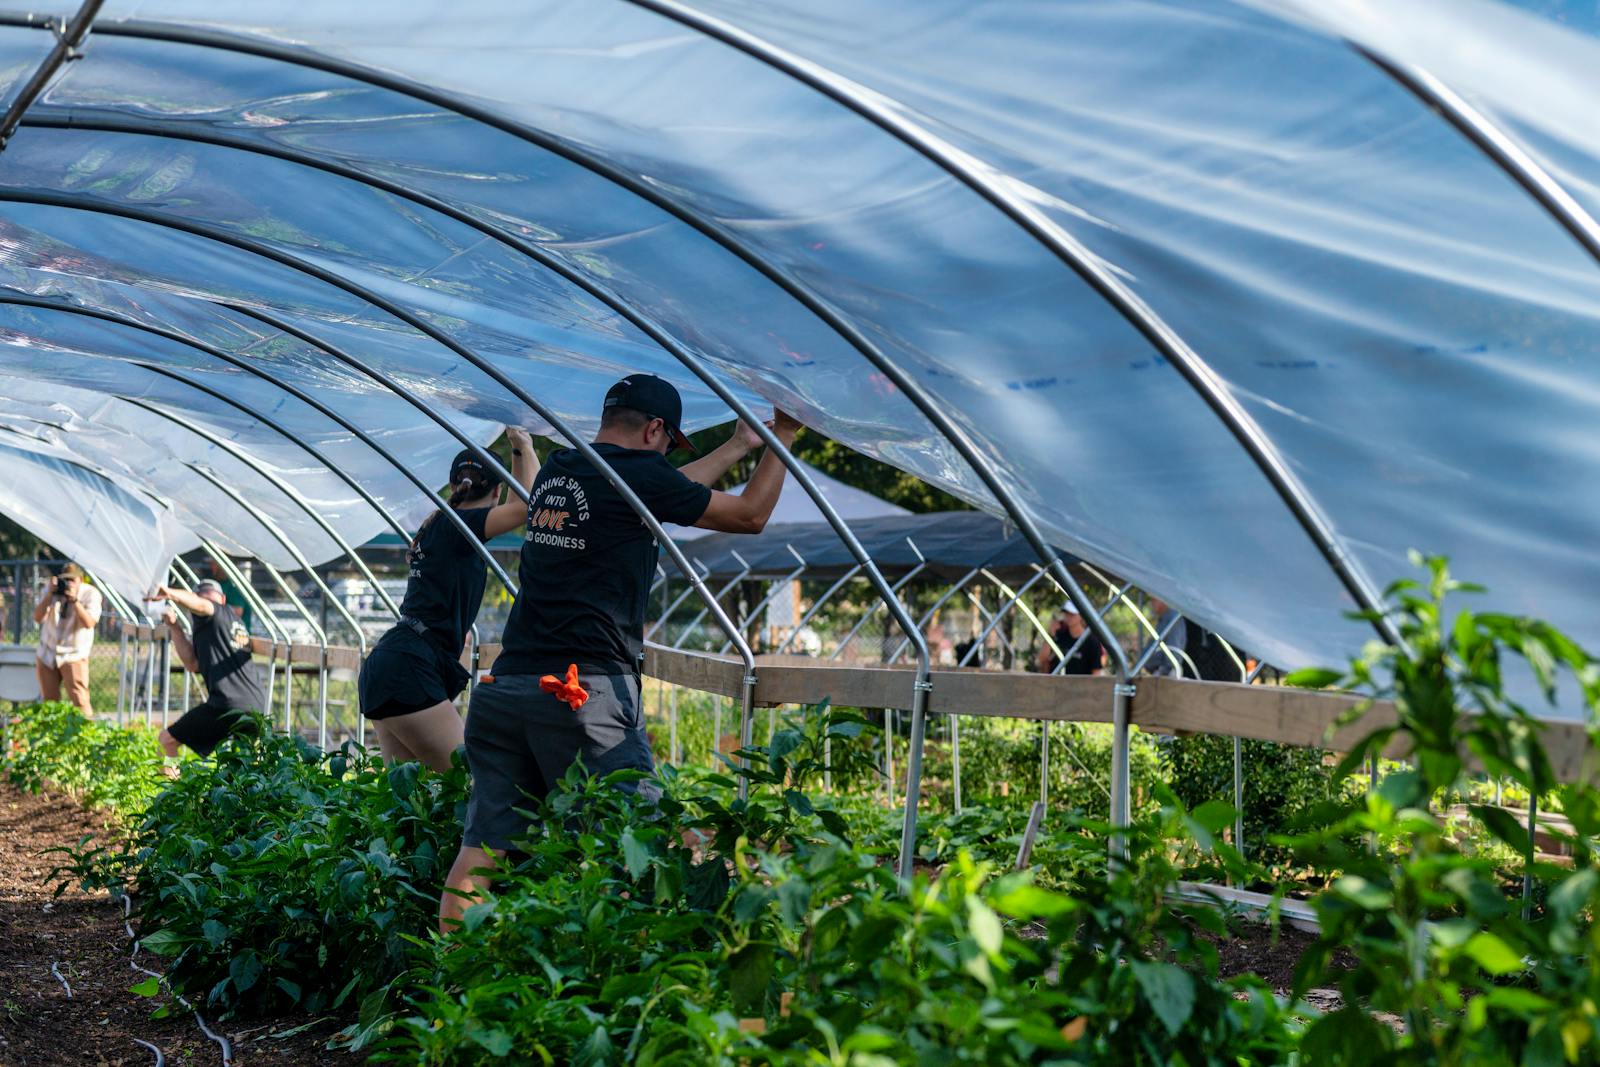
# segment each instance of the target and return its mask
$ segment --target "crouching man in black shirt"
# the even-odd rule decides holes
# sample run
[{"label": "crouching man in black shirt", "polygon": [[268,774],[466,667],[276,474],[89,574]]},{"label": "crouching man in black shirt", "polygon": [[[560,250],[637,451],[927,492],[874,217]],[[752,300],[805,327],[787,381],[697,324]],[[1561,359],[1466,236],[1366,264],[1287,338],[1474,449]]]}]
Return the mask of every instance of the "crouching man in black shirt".
[{"label": "crouching man in black shirt", "polygon": [[215,749],[230,733],[251,723],[247,713],[266,710],[266,695],[252,663],[249,635],[232,607],[226,603],[221,584],[209,579],[199,582],[193,593],[160,585],[152,596],[152,600],[167,600],[191,612],[193,639],[179,627],[176,612],[169,607],[164,616],[175,652],[186,668],[202,677],[208,697],[160,733],[159,741],[168,757],[177,756],[180,743],[203,756]]},{"label": "crouching man in black shirt", "polygon": [[[441,929],[454,922],[486,883],[472,872],[490,865],[490,852],[507,850],[528,833],[527,819],[516,811],[547,792],[579,757],[589,773],[654,769],[644,726],[638,676],[648,592],[660,551],[649,529],[607,479],[574,448],[549,455],[533,487],[519,566],[520,584],[491,673],[474,691],[465,731],[466,755],[473,779],[462,847],[447,880],[440,908]],[[760,533],[776,505],[786,469],[769,451],[739,496],[708,488],[761,441],[752,428],[741,426],[725,445],[677,470],[664,457],[674,447],[689,447],[679,426],[682,404],[676,388],[657,376],[635,375],[614,384],[606,396],[595,448],[659,521],[726,532]],[[772,430],[787,448],[800,426],[791,417],[778,412]]]}]

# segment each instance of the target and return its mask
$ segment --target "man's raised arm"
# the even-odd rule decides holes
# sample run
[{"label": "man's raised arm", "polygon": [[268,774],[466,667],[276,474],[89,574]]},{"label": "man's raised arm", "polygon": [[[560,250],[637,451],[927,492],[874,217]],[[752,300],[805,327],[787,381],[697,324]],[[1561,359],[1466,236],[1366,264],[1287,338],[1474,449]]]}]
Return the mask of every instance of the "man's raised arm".
[{"label": "man's raised arm", "polygon": [[167,600],[184,608],[194,616],[207,617],[214,613],[215,605],[210,601],[192,592],[160,585],[148,599],[153,600]]},{"label": "man's raised arm", "polygon": [[755,430],[740,421],[727,441],[710,453],[679,468],[680,472],[693,481],[709,487],[714,486],[734,464],[763,443]]},{"label": "man's raised arm", "polygon": [[[762,458],[753,475],[741,493],[737,495],[714,491],[709,505],[696,526],[722,532],[756,534],[763,530],[779,499],[786,469],[776,453],[770,450]],[[777,412],[772,428],[784,448],[791,446],[800,424],[789,415]]]}]

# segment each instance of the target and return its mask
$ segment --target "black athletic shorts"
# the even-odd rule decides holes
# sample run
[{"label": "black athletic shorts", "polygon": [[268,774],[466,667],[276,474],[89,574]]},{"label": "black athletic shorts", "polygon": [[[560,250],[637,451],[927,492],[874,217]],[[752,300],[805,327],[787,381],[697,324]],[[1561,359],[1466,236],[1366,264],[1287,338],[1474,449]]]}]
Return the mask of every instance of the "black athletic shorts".
[{"label": "black athletic shorts", "polygon": [[208,699],[192,708],[166,728],[173,738],[200,755],[208,755],[232,733],[252,730],[254,726],[251,716],[253,709],[233,709]]},{"label": "black athletic shorts", "polygon": [[402,624],[387,631],[371,651],[361,669],[358,685],[361,713],[369,719],[378,720],[412,713],[453,700],[462,691],[471,673],[456,660],[449,660],[426,638]]},{"label": "black athletic shorts", "polygon": [[[515,809],[532,809],[534,798],[542,798],[580,756],[589,774],[602,775],[625,768],[654,773],[636,677],[632,674],[579,676],[590,697],[577,712],[540,688],[538,675],[498,676],[475,687],[465,728],[465,749],[472,780],[464,834],[465,845],[508,850],[528,833],[529,821]],[[625,789],[660,795],[652,783],[627,783]]]}]

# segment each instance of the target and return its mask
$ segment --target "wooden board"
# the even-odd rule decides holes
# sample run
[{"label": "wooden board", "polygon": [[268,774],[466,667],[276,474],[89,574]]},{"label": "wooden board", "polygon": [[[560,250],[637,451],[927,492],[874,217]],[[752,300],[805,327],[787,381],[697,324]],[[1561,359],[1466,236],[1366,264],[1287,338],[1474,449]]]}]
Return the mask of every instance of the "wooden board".
[{"label": "wooden board", "polygon": [[735,657],[670,649],[653,643],[647,643],[645,649],[644,674],[681,686],[736,699],[741,696],[745,671],[742,661]]},{"label": "wooden board", "polygon": [[1348,694],[1281,687],[1147,677],[1139,679],[1131,719],[1136,725],[1180,733],[1206,733],[1275,741],[1306,747],[1346,747],[1373,729],[1395,722],[1395,708],[1386,702],[1373,706],[1354,727],[1346,728],[1330,737],[1329,731],[1339,719],[1357,707],[1358,699]]},{"label": "wooden board", "polygon": [[[1265,686],[1147,677],[1139,679],[1130,704],[1130,722],[1150,732],[1233,736],[1342,751],[1371,730],[1395,722],[1395,708],[1378,702],[1352,726],[1337,725],[1360,701],[1350,694]],[[927,703],[928,713],[1015,718],[1038,721],[1111,722],[1115,679],[1105,676],[1079,677],[979,670],[935,670]],[[916,675],[910,666],[864,666],[786,655],[757,657],[755,702],[762,705],[833,703],[840,706],[911,709]],[[746,671],[739,657],[645,645],[644,674],[672,684],[739,700]],[[1581,723],[1544,723],[1544,740],[1558,778],[1595,777],[1596,754]],[[329,646],[327,666],[359,671],[360,655],[353,647]],[[316,668],[322,661],[322,649],[317,645],[295,644],[288,649],[293,663]],[[480,649],[480,672],[491,673],[501,646],[487,643]],[[260,637],[251,640],[255,655],[277,655],[285,648]],[[152,629],[123,622],[123,633],[148,641],[157,635]],[[1405,754],[1394,745],[1384,754],[1396,758]]]},{"label": "wooden board", "polygon": [[[1364,701],[1352,694],[1281,687],[1143,677],[1133,704],[1132,722],[1141,727],[1185,733],[1229,735],[1343,752],[1371,731],[1396,722],[1396,709],[1388,702],[1376,702],[1356,722],[1340,727],[1340,720]],[[1596,779],[1596,754],[1582,723],[1542,722],[1543,740],[1557,778],[1564,781]],[[1383,755],[1398,759],[1406,754],[1399,745],[1390,745]]]}]

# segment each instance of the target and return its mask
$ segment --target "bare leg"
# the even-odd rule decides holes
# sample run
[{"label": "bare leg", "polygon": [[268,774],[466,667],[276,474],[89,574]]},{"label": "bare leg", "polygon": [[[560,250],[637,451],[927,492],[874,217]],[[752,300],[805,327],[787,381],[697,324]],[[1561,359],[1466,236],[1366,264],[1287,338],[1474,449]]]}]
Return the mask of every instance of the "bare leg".
[{"label": "bare leg", "polygon": [[160,769],[163,776],[174,780],[180,775],[178,764],[169,761],[176,760],[179,754],[180,744],[166,729],[162,729],[158,736],[158,742],[166,757]]},{"label": "bare leg", "polygon": [[372,725],[377,736],[381,753],[385,762],[390,764],[402,762],[417,761],[421,758],[409,748],[390,728],[387,720],[373,720]]},{"label": "bare leg", "polygon": [[[464,744],[464,727],[462,717],[451,702],[442,702],[431,707],[412,713],[379,720],[379,739],[385,758],[391,761],[397,758],[418,759],[435,771],[445,772],[450,768],[452,754]],[[391,753],[390,742],[395,741],[397,750],[403,749],[407,755],[397,756]]]},{"label": "bare leg", "polygon": [[439,912],[439,929],[442,936],[460,923],[465,910],[473,904],[486,899],[489,880],[488,875],[473,872],[493,867],[494,855],[488,849],[463,845],[449,873],[441,896]]}]

